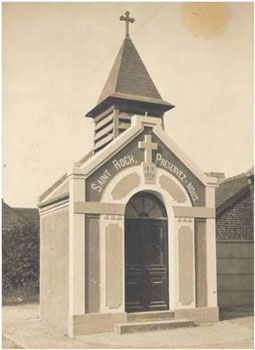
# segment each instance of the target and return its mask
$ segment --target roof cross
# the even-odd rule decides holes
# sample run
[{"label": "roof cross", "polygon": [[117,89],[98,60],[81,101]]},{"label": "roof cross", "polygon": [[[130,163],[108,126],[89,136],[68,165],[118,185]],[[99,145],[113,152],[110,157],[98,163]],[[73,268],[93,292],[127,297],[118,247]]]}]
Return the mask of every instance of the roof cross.
[{"label": "roof cross", "polygon": [[151,165],[152,163],[152,150],[157,150],[158,148],[158,144],[156,143],[152,143],[152,140],[151,135],[145,135],[145,137],[144,141],[139,141],[138,146],[139,147],[137,148],[144,149],[145,157],[145,162],[147,165]]},{"label": "roof cross", "polygon": [[125,21],[126,23],[126,38],[129,38],[129,23],[133,23],[135,20],[136,19],[132,18],[129,17],[130,13],[129,11],[126,11],[125,16],[122,15],[120,18],[121,21]]}]

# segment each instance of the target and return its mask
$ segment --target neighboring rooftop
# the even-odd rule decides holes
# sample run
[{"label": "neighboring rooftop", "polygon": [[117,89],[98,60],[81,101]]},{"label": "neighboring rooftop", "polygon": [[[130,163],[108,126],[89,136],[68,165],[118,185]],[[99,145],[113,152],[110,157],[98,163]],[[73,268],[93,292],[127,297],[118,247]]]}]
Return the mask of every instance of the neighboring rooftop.
[{"label": "neighboring rooftop", "polygon": [[238,195],[239,192],[243,190],[248,189],[250,184],[250,177],[254,176],[254,172],[253,168],[247,172],[231,177],[227,179],[221,183],[219,185],[216,189],[215,197],[216,203],[216,208],[218,208],[224,204],[225,202],[229,200],[234,196]]},{"label": "neighboring rooftop", "polygon": [[253,208],[254,204],[253,188],[254,178],[254,171],[252,169],[247,172],[232,177],[222,182],[216,190],[216,236],[217,242],[226,241],[224,242],[248,241],[252,242],[254,239],[254,224],[253,220],[254,214]]}]

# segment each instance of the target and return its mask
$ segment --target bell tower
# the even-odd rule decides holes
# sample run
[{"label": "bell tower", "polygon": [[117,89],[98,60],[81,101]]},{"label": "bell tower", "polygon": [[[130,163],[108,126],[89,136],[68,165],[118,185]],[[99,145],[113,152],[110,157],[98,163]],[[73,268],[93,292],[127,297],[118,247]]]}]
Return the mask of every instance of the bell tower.
[{"label": "bell tower", "polygon": [[96,106],[85,115],[93,119],[95,123],[94,144],[94,154],[102,149],[107,145],[115,138],[131,126],[131,117],[135,114],[156,117],[163,119],[164,113],[175,107],[171,103],[164,101],[159,93],[148,72],[129,35],[129,24],[135,22],[134,18],[129,17],[129,11],[119,18],[126,23],[126,36],[118,53],[110,73]]}]

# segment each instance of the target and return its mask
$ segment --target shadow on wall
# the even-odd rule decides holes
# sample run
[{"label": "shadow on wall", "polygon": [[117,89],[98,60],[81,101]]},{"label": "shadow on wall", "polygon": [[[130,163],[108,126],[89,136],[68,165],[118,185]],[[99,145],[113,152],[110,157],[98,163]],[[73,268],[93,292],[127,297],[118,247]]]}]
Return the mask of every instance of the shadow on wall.
[{"label": "shadow on wall", "polygon": [[230,307],[220,308],[220,321],[226,320],[229,319],[233,319],[245,317],[250,316],[254,316],[254,307],[252,306],[243,306],[239,307]]}]

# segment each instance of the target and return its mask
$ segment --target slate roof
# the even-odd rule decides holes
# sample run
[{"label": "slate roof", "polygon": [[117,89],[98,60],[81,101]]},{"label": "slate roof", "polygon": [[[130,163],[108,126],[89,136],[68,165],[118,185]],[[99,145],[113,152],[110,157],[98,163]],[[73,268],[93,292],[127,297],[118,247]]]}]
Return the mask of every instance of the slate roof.
[{"label": "slate roof", "polygon": [[249,182],[249,175],[253,175],[254,176],[253,170],[249,170],[249,171],[227,179],[219,185],[216,189],[215,198],[216,204],[216,208],[218,208],[233,197],[246,188],[246,186],[248,190]]},{"label": "slate roof", "polygon": [[125,38],[118,54],[116,58],[111,71],[98,101],[99,104],[110,96],[119,96],[117,97],[134,96],[139,97],[141,101],[151,99],[152,102],[167,105],[171,108],[174,107],[169,102],[163,101],[145,66],[133,43],[130,38]]},{"label": "slate roof", "polygon": [[101,94],[98,102],[102,102],[106,98],[116,92],[139,96],[143,96],[152,98],[162,100],[162,99],[147,70],[132,41],[127,37],[123,42],[123,43],[113,65],[112,69]]}]

